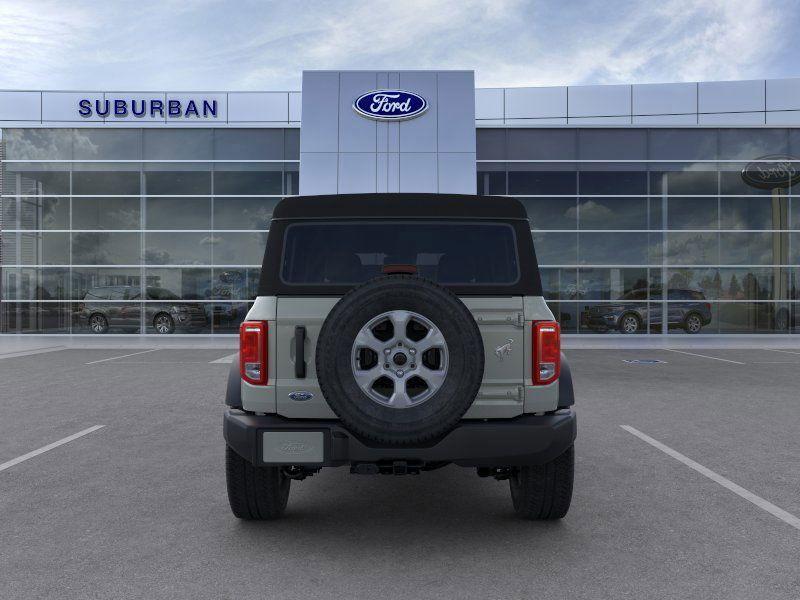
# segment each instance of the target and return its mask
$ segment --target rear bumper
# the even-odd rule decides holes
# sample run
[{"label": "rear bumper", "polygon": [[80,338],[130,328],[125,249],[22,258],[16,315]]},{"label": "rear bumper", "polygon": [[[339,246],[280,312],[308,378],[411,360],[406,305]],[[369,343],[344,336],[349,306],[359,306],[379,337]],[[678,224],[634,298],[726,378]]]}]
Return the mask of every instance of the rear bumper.
[{"label": "rear bumper", "polygon": [[[512,419],[464,421],[440,440],[425,447],[390,447],[369,445],[344,429],[338,420],[291,420],[272,415],[256,416],[234,409],[227,409],[224,418],[224,436],[228,445],[242,457],[256,465],[338,466],[365,463],[389,463],[403,461],[421,464],[446,462],[471,467],[501,467],[543,464],[557,457],[573,444],[576,434],[576,415],[572,409],[562,409],[555,414],[539,416],[523,415]],[[263,458],[265,433],[298,434],[296,443],[290,436],[281,435],[281,447],[286,449],[286,460],[265,462]],[[308,449],[319,458],[311,462],[303,462],[302,453],[297,449]],[[309,439],[318,440],[323,448],[309,448]],[[276,452],[273,444],[270,451]]]}]

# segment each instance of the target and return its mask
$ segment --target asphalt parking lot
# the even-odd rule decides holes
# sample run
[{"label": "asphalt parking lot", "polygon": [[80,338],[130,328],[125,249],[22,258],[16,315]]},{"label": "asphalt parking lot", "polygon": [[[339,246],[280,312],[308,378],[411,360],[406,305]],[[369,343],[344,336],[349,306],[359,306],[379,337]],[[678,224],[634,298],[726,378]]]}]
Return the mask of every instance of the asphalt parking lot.
[{"label": "asphalt parking lot", "polygon": [[[575,493],[570,514],[560,523],[521,522],[513,514],[507,483],[478,478],[473,471],[451,467],[417,476],[357,476],[335,468],[293,485],[286,518],[274,523],[249,523],[236,520],[229,511],[225,490],[221,427],[222,401],[231,349],[64,349],[23,356],[0,353],[0,598],[571,598],[790,599],[800,597],[800,437],[799,350],[567,350],[575,381],[579,419]],[[78,437],[22,460],[30,453],[81,433]],[[636,358],[665,361],[651,364],[622,362]]]}]

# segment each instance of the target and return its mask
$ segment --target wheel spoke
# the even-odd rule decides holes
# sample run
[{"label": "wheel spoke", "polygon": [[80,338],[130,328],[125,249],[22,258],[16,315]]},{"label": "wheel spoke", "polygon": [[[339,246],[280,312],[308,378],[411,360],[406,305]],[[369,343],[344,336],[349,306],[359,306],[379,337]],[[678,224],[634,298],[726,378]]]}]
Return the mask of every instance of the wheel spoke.
[{"label": "wheel spoke", "polygon": [[362,370],[354,369],[353,374],[356,382],[364,391],[369,392],[377,379],[382,375],[382,373],[379,365],[366,370]]},{"label": "wheel spoke", "polygon": [[437,391],[444,381],[446,377],[447,372],[445,368],[437,370],[431,369],[421,364],[415,375],[424,380],[430,391]]},{"label": "wheel spoke", "polygon": [[394,310],[389,313],[389,319],[393,326],[394,331],[393,336],[393,340],[400,340],[406,343],[406,333],[408,322],[412,315],[408,311],[398,310]]},{"label": "wheel spoke", "polygon": [[413,343],[419,353],[422,353],[432,348],[441,348],[445,347],[445,342],[444,337],[440,331],[435,328],[431,328],[423,339],[418,342]]},{"label": "wheel spoke", "polygon": [[364,327],[355,338],[354,349],[363,348],[367,348],[377,353],[380,357],[384,344],[374,336],[373,332],[368,327]]},{"label": "wheel spoke", "polygon": [[412,405],[413,402],[406,389],[406,378],[396,378],[394,381],[394,391],[392,395],[387,401],[390,406],[394,408],[404,408]]}]

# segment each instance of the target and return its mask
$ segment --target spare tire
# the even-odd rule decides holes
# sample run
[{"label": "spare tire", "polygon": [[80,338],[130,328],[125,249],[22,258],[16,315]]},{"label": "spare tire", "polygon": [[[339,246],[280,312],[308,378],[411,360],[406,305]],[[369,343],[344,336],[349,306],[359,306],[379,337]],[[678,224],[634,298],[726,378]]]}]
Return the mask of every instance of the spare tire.
[{"label": "spare tire", "polygon": [[484,359],[482,336],[468,308],[450,291],[430,281],[407,275],[389,275],[374,279],[350,291],[334,306],[321,328],[316,347],[316,371],[320,387],[327,402],[348,430],[361,437],[384,444],[399,445],[419,444],[438,438],[453,429],[475,399],[483,377]]}]

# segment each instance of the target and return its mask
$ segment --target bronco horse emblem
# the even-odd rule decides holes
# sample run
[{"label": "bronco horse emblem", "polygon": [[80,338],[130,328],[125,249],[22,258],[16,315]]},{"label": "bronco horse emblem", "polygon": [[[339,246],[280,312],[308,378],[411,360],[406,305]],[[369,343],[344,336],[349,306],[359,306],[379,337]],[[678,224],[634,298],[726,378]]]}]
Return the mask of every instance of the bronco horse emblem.
[{"label": "bronco horse emblem", "polygon": [[506,356],[510,356],[512,349],[513,339],[509,338],[507,343],[497,347],[495,350],[495,355],[502,361]]}]

